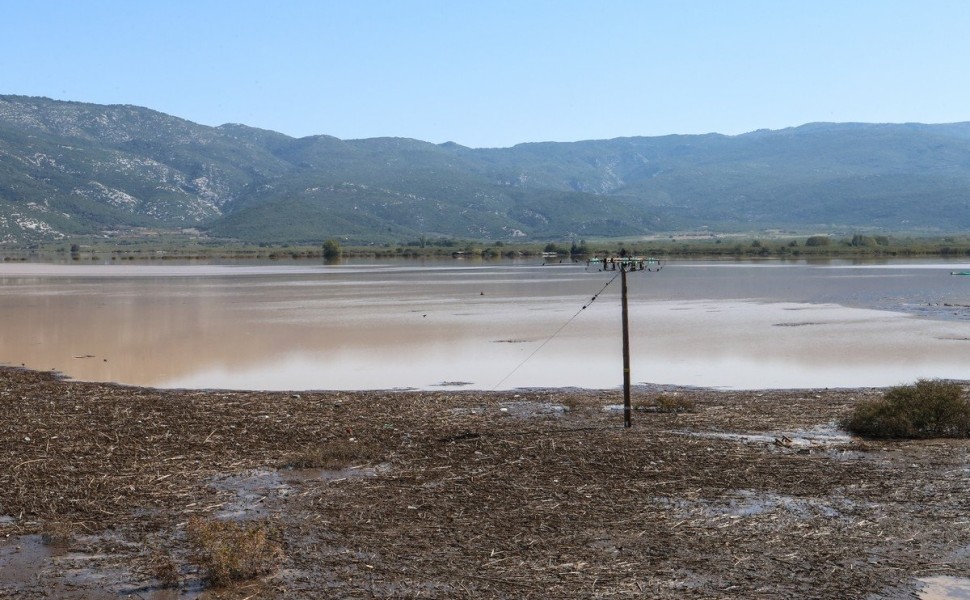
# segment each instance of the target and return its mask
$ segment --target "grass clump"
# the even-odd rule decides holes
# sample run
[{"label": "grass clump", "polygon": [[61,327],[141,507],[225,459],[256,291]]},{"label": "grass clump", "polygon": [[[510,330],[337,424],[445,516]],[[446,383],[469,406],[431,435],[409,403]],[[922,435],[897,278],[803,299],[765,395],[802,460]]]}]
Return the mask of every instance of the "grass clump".
[{"label": "grass clump", "polygon": [[691,413],[695,412],[695,406],[693,401],[689,398],[677,395],[661,394],[654,399],[654,410],[659,413]]},{"label": "grass clump", "polygon": [[41,531],[41,542],[46,546],[58,548],[67,548],[70,544],[74,534],[74,527],[71,523],[59,521],[44,522]]},{"label": "grass clump", "polygon": [[881,399],[862,402],[855,409],[842,423],[843,428],[861,436],[875,438],[923,438],[946,437],[970,437],[970,405],[964,397],[962,386],[956,383],[937,380],[919,380],[915,385],[891,387]]},{"label": "grass clump", "polygon": [[237,582],[250,580],[270,573],[277,568],[283,556],[282,548],[272,527],[265,521],[243,523],[199,518],[193,518],[187,525],[187,538],[193,550],[193,560],[201,569],[202,575],[212,586],[223,587]]},{"label": "grass clump", "polygon": [[340,469],[371,460],[374,454],[368,446],[355,439],[335,439],[321,445],[306,448],[287,458],[281,466],[285,468],[296,469]]},{"label": "grass clump", "polygon": [[670,394],[662,393],[654,397],[637,402],[633,405],[634,410],[653,413],[676,414],[696,412],[696,407],[693,401],[689,398],[676,393]]},{"label": "grass clump", "polygon": [[576,411],[581,407],[581,403],[577,398],[570,396],[562,398],[559,402],[559,405],[563,407],[564,410],[569,412]]},{"label": "grass clump", "polygon": [[178,565],[172,555],[160,549],[156,549],[151,555],[150,564],[151,573],[160,583],[163,588],[178,588],[180,581],[180,571]]}]

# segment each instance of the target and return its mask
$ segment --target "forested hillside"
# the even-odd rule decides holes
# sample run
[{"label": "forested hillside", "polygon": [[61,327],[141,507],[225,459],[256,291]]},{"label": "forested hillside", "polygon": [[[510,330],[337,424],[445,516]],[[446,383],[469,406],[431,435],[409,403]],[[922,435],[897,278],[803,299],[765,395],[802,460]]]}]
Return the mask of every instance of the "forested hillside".
[{"label": "forested hillside", "polygon": [[393,242],[437,236],[492,240],[635,235],[707,227],[713,230],[880,228],[889,231],[949,231],[970,228],[970,124],[813,124],[777,131],[759,131],[737,136],[705,135],[624,138],[570,143],[527,143],[508,148],[480,149],[395,138],[341,140],[323,135],[298,139],[237,124],[208,127],[140,107],[96,105],[17,96],[0,96],[0,242],[19,243],[143,229],[197,229],[211,236],[256,241],[316,241],[332,237],[354,242]]}]

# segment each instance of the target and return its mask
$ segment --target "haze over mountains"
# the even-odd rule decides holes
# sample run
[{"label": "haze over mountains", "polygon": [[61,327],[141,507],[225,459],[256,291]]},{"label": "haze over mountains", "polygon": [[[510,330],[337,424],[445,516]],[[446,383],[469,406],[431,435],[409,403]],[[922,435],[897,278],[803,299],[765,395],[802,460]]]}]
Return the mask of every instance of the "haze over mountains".
[{"label": "haze over mountains", "polygon": [[713,231],[754,231],[771,228],[821,232],[839,229],[950,232],[970,227],[970,124],[810,124],[790,129],[726,136],[717,134],[626,138],[568,143],[525,143],[510,148],[482,149],[396,138],[341,140],[326,135],[298,138],[236,124],[207,127],[141,107],[76,103],[21,96],[0,96],[0,243],[20,243],[146,229],[197,229],[213,237],[272,242],[316,242],[333,237],[349,242],[404,242],[424,237],[494,240],[535,240],[638,235],[707,228]]}]

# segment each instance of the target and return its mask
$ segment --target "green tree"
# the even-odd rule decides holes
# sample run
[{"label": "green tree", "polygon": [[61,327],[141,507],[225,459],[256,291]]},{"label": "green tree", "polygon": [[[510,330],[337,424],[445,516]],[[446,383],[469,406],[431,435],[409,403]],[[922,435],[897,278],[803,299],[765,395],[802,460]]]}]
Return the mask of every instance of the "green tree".
[{"label": "green tree", "polygon": [[575,242],[571,245],[570,254],[572,255],[588,255],[590,252],[589,248],[586,243],[585,240],[581,240],[578,246]]},{"label": "green tree", "polygon": [[342,251],[339,242],[334,239],[327,239],[323,245],[323,258],[330,260],[340,258]]}]

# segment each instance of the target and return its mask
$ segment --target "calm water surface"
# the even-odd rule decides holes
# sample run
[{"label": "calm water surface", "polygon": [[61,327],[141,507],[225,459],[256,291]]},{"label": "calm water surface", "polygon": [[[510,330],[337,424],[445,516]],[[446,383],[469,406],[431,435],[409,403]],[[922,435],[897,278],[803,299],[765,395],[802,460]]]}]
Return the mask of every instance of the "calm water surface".
[{"label": "calm water surface", "polygon": [[[76,379],[171,387],[285,390],[418,388],[422,389],[556,387],[612,388],[622,384],[619,281],[611,272],[588,271],[583,264],[543,265],[539,262],[475,262],[449,261],[345,262],[341,264],[151,264],[67,265],[7,263],[0,266],[0,363],[60,371]],[[843,387],[908,383],[919,377],[970,378],[970,277],[950,276],[951,271],[970,270],[970,263],[934,261],[872,263],[686,262],[668,262],[662,271],[631,273],[629,289],[633,381],[638,383],[745,388]]]}]

